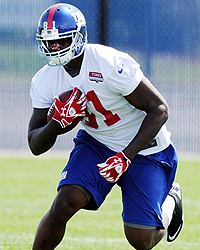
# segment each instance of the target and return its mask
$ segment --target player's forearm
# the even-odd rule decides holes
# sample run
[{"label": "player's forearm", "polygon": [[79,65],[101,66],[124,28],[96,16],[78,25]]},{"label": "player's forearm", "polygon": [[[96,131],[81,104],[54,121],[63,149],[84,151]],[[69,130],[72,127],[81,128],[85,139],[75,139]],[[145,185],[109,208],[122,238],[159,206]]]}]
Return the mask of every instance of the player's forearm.
[{"label": "player's forearm", "polygon": [[137,153],[143,149],[154,139],[161,128],[167,120],[168,118],[168,107],[165,105],[160,105],[158,108],[147,113],[146,117],[144,119],[138,132],[135,137],[130,143],[123,151],[127,157],[131,160],[134,158]]},{"label": "player's forearm", "polygon": [[48,123],[46,126],[39,128],[34,129],[30,131],[29,130],[28,140],[31,151],[34,155],[39,155],[49,150],[54,144],[56,140],[57,136],[57,134],[55,134],[55,130],[52,125],[51,127]]}]

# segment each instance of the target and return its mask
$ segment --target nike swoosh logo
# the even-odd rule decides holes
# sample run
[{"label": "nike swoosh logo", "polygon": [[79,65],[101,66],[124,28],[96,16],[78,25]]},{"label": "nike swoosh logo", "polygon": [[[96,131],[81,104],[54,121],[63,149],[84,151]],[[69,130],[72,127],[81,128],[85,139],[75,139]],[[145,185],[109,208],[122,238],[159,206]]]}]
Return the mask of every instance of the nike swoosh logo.
[{"label": "nike swoosh logo", "polygon": [[181,224],[174,235],[171,237],[172,236],[168,235],[169,240],[173,241],[179,233],[182,227],[182,224]]},{"label": "nike swoosh logo", "polygon": [[123,64],[122,67],[119,71],[118,69],[118,73],[121,74],[123,71]]}]

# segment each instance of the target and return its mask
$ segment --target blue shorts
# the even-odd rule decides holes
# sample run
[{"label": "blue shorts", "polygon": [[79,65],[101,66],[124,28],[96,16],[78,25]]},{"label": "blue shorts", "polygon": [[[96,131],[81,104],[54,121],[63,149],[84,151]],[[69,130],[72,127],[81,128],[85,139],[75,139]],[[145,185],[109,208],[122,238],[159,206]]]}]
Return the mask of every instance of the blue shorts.
[{"label": "blue shorts", "polygon": [[[177,157],[174,147],[171,145],[161,152],[145,156],[138,154],[134,159],[126,172],[122,176],[116,184],[121,188],[122,194],[123,210],[122,215],[124,223],[131,226],[138,226],[157,227],[164,228],[162,222],[162,212],[161,207],[163,202],[168,194],[174,180],[177,166]],[[113,156],[116,152],[110,149],[103,144],[97,141],[83,130],[79,130],[77,136],[74,140],[75,146],[70,155],[69,161],[68,162],[62,173],[60,183],[59,181],[58,190],[61,186],[71,184],[80,186],[90,194],[91,199],[88,205],[85,209],[96,210],[98,209],[105,199],[107,195],[115,184],[110,183],[99,175],[97,164],[106,161],[108,157]]]}]

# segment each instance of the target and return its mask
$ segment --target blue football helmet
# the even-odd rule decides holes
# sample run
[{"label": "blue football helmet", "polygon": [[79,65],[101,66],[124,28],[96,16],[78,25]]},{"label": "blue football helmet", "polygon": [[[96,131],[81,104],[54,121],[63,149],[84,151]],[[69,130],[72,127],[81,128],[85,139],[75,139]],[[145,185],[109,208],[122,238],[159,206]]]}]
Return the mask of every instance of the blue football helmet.
[{"label": "blue football helmet", "polygon": [[[60,3],[52,6],[45,10],[39,19],[36,37],[36,39],[38,42],[38,47],[40,54],[44,56],[50,66],[63,66],[70,62],[73,59],[79,56],[83,53],[85,46],[87,42],[87,37],[86,22],[84,16],[81,11],[77,8],[68,4]],[[63,39],[70,38],[72,43],[67,47],[55,52],[52,52],[49,50],[48,41]]]}]

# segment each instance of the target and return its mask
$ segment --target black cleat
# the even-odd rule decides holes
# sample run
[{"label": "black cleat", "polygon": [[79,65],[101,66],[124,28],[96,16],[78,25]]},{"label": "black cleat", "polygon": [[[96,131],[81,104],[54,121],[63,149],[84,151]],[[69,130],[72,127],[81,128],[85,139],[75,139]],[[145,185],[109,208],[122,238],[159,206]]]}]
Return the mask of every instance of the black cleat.
[{"label": "black cleat", "polygon": [[175,208],[173,214],[172,219],[168,227],[167,232],[167,241],[170,242],[174,241],[178,236],[183,226],[183,216],[182,199],[182,195],[180,185],[177,183],[173,183],[172,187],[169,193],[169,195],[173,197],[175,201]]}]

